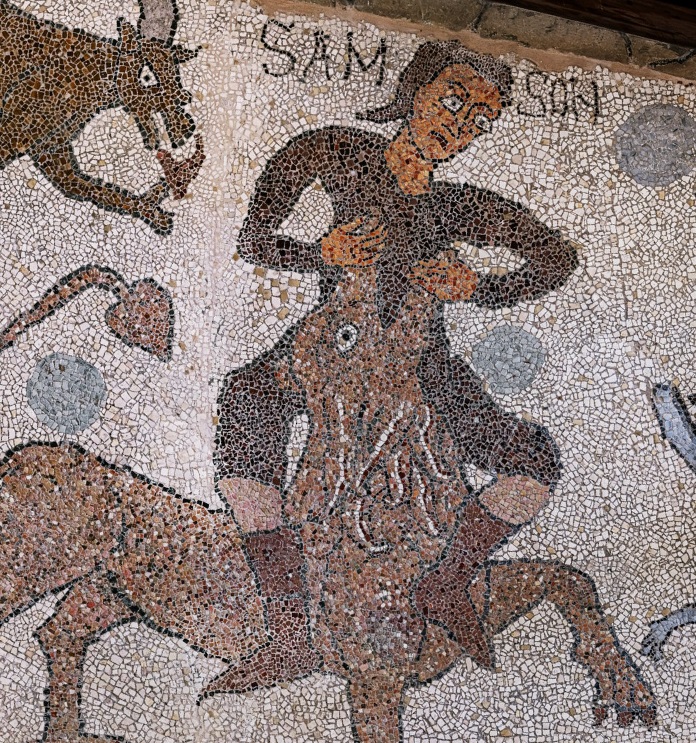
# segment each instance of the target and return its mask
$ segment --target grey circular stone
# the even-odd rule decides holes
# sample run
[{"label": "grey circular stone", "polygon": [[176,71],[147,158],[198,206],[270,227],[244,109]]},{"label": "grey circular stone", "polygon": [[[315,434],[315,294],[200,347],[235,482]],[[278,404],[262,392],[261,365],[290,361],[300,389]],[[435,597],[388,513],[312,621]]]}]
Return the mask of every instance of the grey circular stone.
[{"label": "grey circular stone", "polygon": [[637,183],[647,186],[665,186],[682,177],[689,174],[696,164],[696,122],[683,107],[669,104],[655,104],[644,107],[630,116],[616,131],[615,153],[619,165],[623,171],[632,176]]},{"label": "grey circular stone", "polygon": [[31,407],[41,422],[60,433],[70,434],[82,431],[97,419],[106,394],[106,387],[102,375],[94,366],[79,358],[58,353],[43,358],[37,365],[27,385],[27,397]]},{"label": "grey circular stone", "polygon": [[492,390],[502,394],[513,394],[529,386],[544,363],[546,354],[542,343],[533,335],[519,328],[512,326],[498,326],[473,347],[472,364],[476,371],[487,380]]}]

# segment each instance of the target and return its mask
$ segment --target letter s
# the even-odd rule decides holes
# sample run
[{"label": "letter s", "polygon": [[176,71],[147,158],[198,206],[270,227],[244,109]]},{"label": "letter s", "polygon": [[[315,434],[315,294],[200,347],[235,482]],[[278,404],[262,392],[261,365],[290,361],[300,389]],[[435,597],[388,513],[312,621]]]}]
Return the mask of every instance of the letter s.
[{"label": "letter s", "polygon": [[274,52],[286,57],[289,61],[289,66],[284,72],[275,72],[271,71],[266,63],[262,65],[264,72],[272,76],[277,77],[285,76],[294,70],[297,60],[293,54],[280,48],[272,43],[269,43],[266,38],[269,25],[270,23],[280,28],[289,33],[293,29],[294,23],[287,25],[275,20],[268,20],[264,26],[261,35],[261,41],[266,49]]}]

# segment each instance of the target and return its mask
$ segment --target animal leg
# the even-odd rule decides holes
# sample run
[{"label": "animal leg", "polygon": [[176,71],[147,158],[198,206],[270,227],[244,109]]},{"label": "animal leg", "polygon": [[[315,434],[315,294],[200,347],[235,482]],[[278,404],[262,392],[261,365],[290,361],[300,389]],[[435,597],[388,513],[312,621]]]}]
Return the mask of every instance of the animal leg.
[{"label": "animal leg", "polygon": [[30,605],[41,597],[91,573],[118,543],[122,529],[119,502],[122,479],[121,473],[106,467],[94,457],[72,446],[29,445],[9,455],[0,465],[0,563],[0,621]]},{"label": "animal leg", "polygon": [[52,146],[43,144],[40,152],[31,154],[35,163],[51,182],[67,196],[81,200],[87,200],[104,209],[130,214],[143,220],[160,234],[167,234],[171,231],[173,223],[172,214],[164,211],[159,205],[168,194],[169,188],[163,179],[140,196],[119,187],[88,176],[81,172],[70,144],[60,142]]},{"label": "animal leg", "polygon": [[292,530],[283,529],[274,532],[252,535],[245,538],[247,553],[257,576],[265,603],[270,642],[246,659],[234,665],[211,682],[203,692],[204,696],[225,692],[241,692],[261,687],[269,687],[283,681],[301,678],[319,668],[321,660],[311,643],[307,613],[305,605],[306,595],[302,574],[304,561],[299,540]]},{"label": "animal leg", "polygon": [[513,561],[509,563],[490,563],[483,567],[475,581],[476,587],[472,592],[474,603],[488,636],[492,637],[546,598],[555,605],[570,625],[575,638],[574,654],[577,660],[587,666],[597,682],[597,694],[594,710],[596,723],[600,724],[607,717],[610,706],[616,708],[619,726],[628,726],[636,716],[649,726],[656,723],[656,710],[653,694],[628,655],[620,646],[604,615],[592,580],[580,571],[558,563],[539,561]]},{"label": "animal leg", "polygon": [[355,670],[349,686],[353,729],[358,743],[397,743],[402,740],[399,709],[404,685],[403,677],[400,678],[398,673],[385,670],[368,668],[364,672]]},{"label": "animal leg", "polygon": [[76,743],[81,742],[101,743],[104,739],[83,733],[84,722],[80,717],[80,691],[82,683],[83,663],[87,646],[109,627],[133,617],[132,613],[117,599],[104,577],[94,573],[78,583],[58,607],[56,614],[35,633],[49,661],[49,684],[47,689],[46,724],[44,739],[47,743]]}]

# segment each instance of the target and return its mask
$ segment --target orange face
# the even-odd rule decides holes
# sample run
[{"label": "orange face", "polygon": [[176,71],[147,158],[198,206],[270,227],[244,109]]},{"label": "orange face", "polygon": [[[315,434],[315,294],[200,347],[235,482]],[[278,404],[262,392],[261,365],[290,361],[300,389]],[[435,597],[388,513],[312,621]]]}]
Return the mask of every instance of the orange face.
[{"label": "orange face", "polygon": [[490,130],[493,121],[499,116],[502,109],[501,98],[498,88],[465,64],[457,64],[446,68],[431,82],[421,87],[414,96],[413,113],[408,122],[411,138],[423,157],[433,161],[444,160],[463,150],[475,137]]}]

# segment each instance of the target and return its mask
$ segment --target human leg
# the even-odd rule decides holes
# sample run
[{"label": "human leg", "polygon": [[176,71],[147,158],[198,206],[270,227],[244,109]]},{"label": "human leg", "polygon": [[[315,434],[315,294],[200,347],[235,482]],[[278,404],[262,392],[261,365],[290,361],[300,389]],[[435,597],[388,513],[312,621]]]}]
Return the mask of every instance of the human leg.
[{"label": "human leg", "polygon": [[294,531],[281,527],[278,531],[248,535],[244,538],[247,554],[256,576],[263,599],[268,626],[269,642],[254,653],[228,669],[210,683],[203,692],[206,696],[223,692],[241,692],[260,687],[270,687],[282,681],[293,680],[307,675],[319,667],[320,658],[312,646],[311,641],[303,576],[304,564],[301,542]]},{"label": "human leg", "polygon": [[492,516],[477,502],[471,500],[462,510],[454,536],[449,547],[438,564],[434,567],[419,581],[413,596],[414,603],[427,620],[444,626],[450,631],[463,650],[482,666],[491,667],[493,661],[488,639],[482,630],[480,620],[469,598],[468,586],[476,571],[485,560],[490,552],[499,545],[514,531],[514,527]]},{"label": "human leg", "polygon": [[531,520],[546,503],[560,474],[559,456],[550,435],[543,429],[502,410],[484,390],[479,379],[463,361],[450,358],[445,345],[435,343],[429,354],[422,359],[419,372],[424,394],[445,420],[456,448],[459,462],[473,464],[498,477],[492,484],[478,493],[461,511],[454,535],[440,562],[423,577],[414,593],[414,603],[428,619],[446,627],[465,650],[480,664],[490,668],[493,655],[470,601],[468,589],[470,582],[487,557],[523,524]]}]

